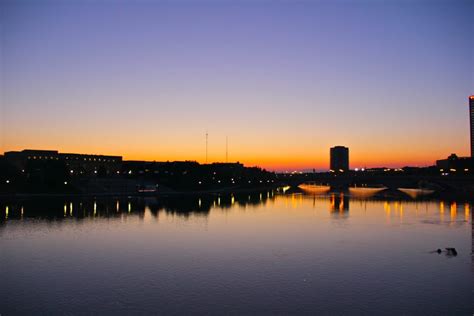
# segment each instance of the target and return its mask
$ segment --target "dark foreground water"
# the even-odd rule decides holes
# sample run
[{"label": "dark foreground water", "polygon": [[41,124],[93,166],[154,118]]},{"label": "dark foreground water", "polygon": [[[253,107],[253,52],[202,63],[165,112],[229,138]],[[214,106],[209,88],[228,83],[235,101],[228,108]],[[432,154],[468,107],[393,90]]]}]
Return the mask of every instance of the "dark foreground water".
[{"label": "dark foreground water", "polygon": [[[321,196],[266,192],[216,196],[101,199],[28,199],[0,202],[0,315],[31,314],[314,314],[450,314],[473,315],[472,204],[461,201],[373,200],[337,195]],[[444,247],[455,247],[459,254],[455,257],[429,252]]]}]

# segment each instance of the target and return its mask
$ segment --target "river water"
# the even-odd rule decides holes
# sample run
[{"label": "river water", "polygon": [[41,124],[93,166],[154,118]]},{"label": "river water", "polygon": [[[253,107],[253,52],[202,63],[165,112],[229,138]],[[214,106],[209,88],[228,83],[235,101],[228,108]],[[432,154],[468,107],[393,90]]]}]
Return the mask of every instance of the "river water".
[{"label": "river water", "polygon": [[[209,314],[213,315],[284,314],[451,314],[472,315],[473,307],[472,203],[464,201],[359,198],[339,193],[316,195],[264,191],[252,193],[146,198],[25,198],[0,202],[0,315],[33,314]],[[433,253],[437,248],[456,247],[457,256]]]}]

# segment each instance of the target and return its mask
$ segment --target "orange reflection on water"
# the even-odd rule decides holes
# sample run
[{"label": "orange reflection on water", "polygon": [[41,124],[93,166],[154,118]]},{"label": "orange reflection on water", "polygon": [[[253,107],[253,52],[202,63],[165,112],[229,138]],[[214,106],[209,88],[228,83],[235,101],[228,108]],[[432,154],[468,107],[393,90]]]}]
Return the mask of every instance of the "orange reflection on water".
[{"label": "orange reflection on water", "polygon": [[[471,204],[463,202],[457,203],[433,201],[377,200],[354,198],[349,195],[337,193],[325,196],[298,194],[288,194],[282,195],[265,192],[261,194],[263,201],[259,203],[259,194],[253,196],[254,203],[250,203],[242,207],[248,199],[248,195],[238,194],[196,198],[193,202],[199,212],[195,214],[187,209],[187,203],[182,212],[178,211],[174,200],[168,202],[164,199],[156,199],[151,198],[143,205],[133,200],[113,200],[109,202],[97,201],[89,201],[83,208],[81,203],[62,202],[58,205],[52,204],[53,215],[62,218],[76,217],[81,219],[86,218],[113,218],[123,221],[127,221],[139,216],[147,222],[150,218],[154,223],[160,214],[162,220],[181,218],[185,221],[196,215],[212,218],[213,220],[222,219],[226,224],[231,216],[239,223],[250,216],[260,217],[281,223],[304,217],[308,220],[315,219],[323,219],[330,215],[331,220],[336,219],[350,219],[351,223],[357,222],[364,223],[378,223],[382,225],[418,223],[420,217],[429,219],[430,222],[442,223],[447,221],[447,214],[443,213],[445,204],[449,203],[450,211],[450,222],[453,226],[470,225],[471,221]],[[0,220],[23,219],[23,212],[27,218],[32,216],[31,206],[16,205],[1,205]],[[251,209],[259,210],[254,215],[248,215]],[[167,206],[160,203],[170,203],[170,210],[166,211]],[[222,212],[223,207],[234,212]],[[417,208],[427,210],[417,214]],[[462,207],[459,213],[457,207]],[[258,230],[262,227],[254,227]]]},{"label": "orange reflection on water", "polygon": [[440,217],[440,221],[443,222],[444,220],[445,205],[444,201],[440,201],[439,206]]},{"label": "orange reflection on water", "polygon": [[336,196],[336,194],[331,194],[329,201],[329,210],[330,212],[334,212],[339,211],[337,212],[342,213],[349,210],[349,198],[342,193],[340,193],[340,194]]},{"label": "orange reflection on water", "polygon": [[291,208],[294,209],[298,208],[301,204],[302,206],[303,198],[302,194],[292,194],[291,197],[291,201],[290,199],[291,204]]},{"label": "orange reflection on water", "polygon": [[439,207],[440,213],[444,213],[445,207],[445,205],[443,201],[440,201],[439,203]]},{"label": "orange reflection on water", "polygon": [[[386,216],[385,216],[389,223],[391,222],[392,216],[392,206],[393,208],[393,214],[394,216],[399,218],[401,224],[403,221],[404,211],[402,202],[397,201],[393,202],[384,201],[383,205],[384,211]],[[415,215],[416,213],[416,206],[415,208]]]},{"label": "orange reflection on water", "polygon": [[390,216],[391,214],[391,207],[390,202],[385,201],[384,204],[384,209],[387,215]]},{"label": "orange reflection on water", "polygon": [[403,220],[403,206],[400,202],[400,221],[402,224]]},{"label": "orange reflection on water", "polygon": [[451,224],[455,221],[457,212],[457,204],[456,202],[452,202],[450,208],[450,216]]}]

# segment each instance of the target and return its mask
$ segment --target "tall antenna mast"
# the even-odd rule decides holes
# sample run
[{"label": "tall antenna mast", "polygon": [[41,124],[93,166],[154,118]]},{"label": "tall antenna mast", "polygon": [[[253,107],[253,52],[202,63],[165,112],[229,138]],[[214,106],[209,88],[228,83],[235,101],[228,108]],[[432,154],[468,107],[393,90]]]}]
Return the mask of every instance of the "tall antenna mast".
[{"label": "tall antenna mast", "polygon": [[206,141],[206,157],[205,162],[207,165],[208,161],[208,133],[206,129],[206,135],[205,133]]},{"label": "tall antenna mast", "polygon": [[226,136],[226,163],[228,163],[228,136]]}]

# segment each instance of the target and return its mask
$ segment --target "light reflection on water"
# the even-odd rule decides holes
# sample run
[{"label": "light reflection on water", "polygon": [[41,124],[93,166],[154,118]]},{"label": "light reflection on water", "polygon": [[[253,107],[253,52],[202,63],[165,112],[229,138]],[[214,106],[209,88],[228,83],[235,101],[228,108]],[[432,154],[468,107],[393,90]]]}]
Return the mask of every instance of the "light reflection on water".
[{"label": "light reflection on water", "polygon": [[[326,195],[284,194],[273,191],[214,195],[131,198],[32,198],[0,202],[0,298],[0,313],[10,314],[25,313],[115,313],[215,314],[232,313],[236,314],[363,313],[470,314],[472,310],[473,243],[472,204],[466,201],[398,200],[355,198],[343,193],[330,193]],[[451,257],[431,251],[455,246],[459,256]]]}]

